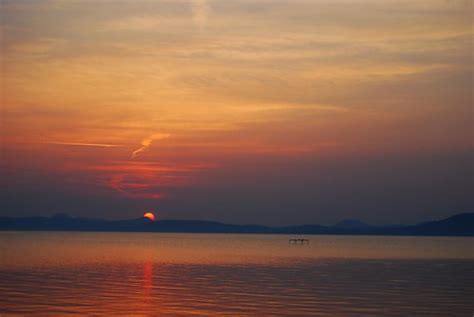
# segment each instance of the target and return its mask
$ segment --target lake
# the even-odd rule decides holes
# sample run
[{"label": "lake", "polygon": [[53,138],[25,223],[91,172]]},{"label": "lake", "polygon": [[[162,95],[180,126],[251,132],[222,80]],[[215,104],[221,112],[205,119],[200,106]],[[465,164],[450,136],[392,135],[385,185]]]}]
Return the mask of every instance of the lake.
[{"label": "lake", "polygon": [[466,237],[319,236],[303,236],[311,241],[308,245],[290,245],[287,240],[296,236],[278,235],[134,233],[48,232],[0,232],[0,316],[102,315],[109,316],[127,315],[142,316],[382,316],[472,316],[474,312],[474,265],[473,238]]}]

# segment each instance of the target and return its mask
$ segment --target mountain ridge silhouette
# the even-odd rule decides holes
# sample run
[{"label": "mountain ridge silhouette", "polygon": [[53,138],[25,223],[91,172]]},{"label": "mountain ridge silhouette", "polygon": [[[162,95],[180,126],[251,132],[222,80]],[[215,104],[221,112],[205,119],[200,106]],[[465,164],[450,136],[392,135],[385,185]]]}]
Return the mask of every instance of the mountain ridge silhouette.
[{"label": "mountain ridge silhouette", "polygon": [[355,235],[416,235],[439,236],[474,236],[474,213],[461,213],[439,220],[423,222],[413,225],[381,226],[374,226],[363,223],[356,219],[344,220],[332,226],[313,224],[275,227],[253,224],[244,225],[230,224],[207,220],[175,220],[169,219],[154,221],[144,218],[117,220],[109,220],[105,219],[73,217],[66,214],[59,214],[49,217],[0,217],[0,230],[51,231],[102,231],[125,232],[172,232],[205,233],[242,233],[265,234],[332,234]]}]

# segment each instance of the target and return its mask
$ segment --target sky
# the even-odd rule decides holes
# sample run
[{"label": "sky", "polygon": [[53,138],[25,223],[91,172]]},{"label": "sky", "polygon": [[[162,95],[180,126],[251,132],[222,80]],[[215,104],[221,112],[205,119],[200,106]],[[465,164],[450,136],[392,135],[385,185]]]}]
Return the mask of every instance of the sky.
[{"label": "sky", "polygon": [[0,1],[1,60],[1,107],[0,216],[46,216],[61,212],[75,216],[117,219],[140,217],[145,211],[154,211],[159,219],[205,219],[241,224],[288,225],[310,223],[331,224],[345,218],[357,218],[372,224],[410,223],[447,217],[456,213],[474,211],[473,151],[473,2],[453,0],[261,0],[113,1],[61,0]]}]

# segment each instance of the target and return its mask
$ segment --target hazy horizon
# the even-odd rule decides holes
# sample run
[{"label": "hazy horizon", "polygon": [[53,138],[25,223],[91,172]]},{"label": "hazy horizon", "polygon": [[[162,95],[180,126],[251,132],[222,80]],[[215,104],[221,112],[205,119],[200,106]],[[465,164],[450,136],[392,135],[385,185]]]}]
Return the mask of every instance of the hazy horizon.
[{"label": "hazy horizon", "polygon": [[[450,218],[451,216],[442,218],[430,219],[426,219],[412,223],[384,223],[374,224],[358,218],[346,218],[340,219],[334,222],[326,223],[319,222],[309,223],[292,223],[284,225],[270,225],[256,222],[234,223],[219,221],[203,218],[186,218],[182,219],[170,218],[164,218],[157,214],[153,213],[151,221],[183,221],[212,222],[231,225],[244,226],[250,226],[255,225],[270,228],[281,228],[294,226],[317,225],[328,227],[336,227],[346,223],[358,223],[358,225],[366,225],[373,228],[393,227],[402,226],[410,226],[423,224],[429,222],[438,221],[442,221]],[[57,213],[49,215],[40,215],[16,217],[14,216],[9,218],[33,218],[37,217],[54,218],[85,219],[91,220],[118,221],[133,221],[149,217],[150,211],[145,214],[129,218],[86,217],[78,216],[73,214],[63,213]],[[470,214],[474,215],[474,212],[455,213],[453,216],[469,215]],[[448,233],[444,232],[442,236],[446,235],[448,236],[457,232],[451,231]],[[351,224],[349,224],[349,227],[342,227],[349,230],[354,229]],[[38,229],[43,230],[41,224]],[[355,233],[357,233],[357,227],[355,227]],[[378,234],[382,235],[385,233],[379,232]],[[103,230],[94,228],[101,232]],[[404,235],[410,235],[410,233],[405,233]],[[424,235],[432,235],[430,234],[421,234]],[[176,231],[168,231],[172,233]],[[267,234],[275,234],[271,232]],[[350,231],[345,232],[350,234]],[[307,233],[310,234],[317,234],[315,233]],[[66,229],[67,232],[70,229]],[[366,232],[367,235],[370,232]],[[54,230],[57,230],[59,227]]]}]

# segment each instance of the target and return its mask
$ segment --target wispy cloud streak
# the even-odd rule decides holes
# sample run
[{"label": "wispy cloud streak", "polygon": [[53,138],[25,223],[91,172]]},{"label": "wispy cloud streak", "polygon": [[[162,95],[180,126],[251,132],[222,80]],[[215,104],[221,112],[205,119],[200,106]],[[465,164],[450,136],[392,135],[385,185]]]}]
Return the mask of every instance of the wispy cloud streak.
[{"label": "wispy cloud streak", "polygon": [[196,23],[200,29],[203,29],[207,22],[209,13],[210,13],[210,9],[209,5],[206,0],[193,0],[192,2],[192,6],[193,18]]},{"label": "wispy cloud streak", "polygon": [[131,157],[134,158],[140,153],[146,149],[151,145],[153,141],[158,140],[169,138],[170,134],[162,133],[156,133],[158,134],[154,134],[147,138],[142,141],[141,144],[142,146],[133,152]]},{"label": "wispy cloud streak", "polygon": [[120,147],[124,145],[107,144],[95,143],[90,143],[70,142],[44,142],[47,144],[61,145],[70,146],[75,146],[94,147],[104,147],[108,148],[115,147]]}]

